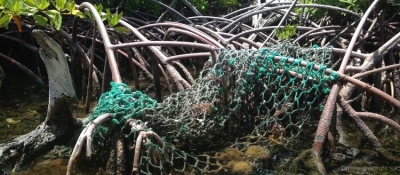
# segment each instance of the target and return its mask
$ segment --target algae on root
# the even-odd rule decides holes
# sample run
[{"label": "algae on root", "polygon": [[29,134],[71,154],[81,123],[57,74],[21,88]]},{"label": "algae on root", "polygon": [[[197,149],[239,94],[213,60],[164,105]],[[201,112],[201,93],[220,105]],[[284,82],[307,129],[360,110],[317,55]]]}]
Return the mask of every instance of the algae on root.
[{"label": "algae on root", "polygon": [[219,153],[218,159],[220,160],[222,164],[228,164],[229,162],[236,161],[241,161],[245,159],[244,153],[238,150],[239,149],[231,148],[226,148],[224,151],[224,152]]},{"label": "algae on root", "polygon": [[235,162],[233,163],[232,172],[234,174],[251,174],[252,172],[252,168],[249,162],[247,161],[237,161],[239,162]]},{"label": "algae on root", "polygon": [[256,160],[262,158],[269,158],[270,156],[270,151],[265,149],[264,148],[260,146],[255,146],[253,145],[249,147],[245,153],[247,155],[251,157],[249,158]]}]

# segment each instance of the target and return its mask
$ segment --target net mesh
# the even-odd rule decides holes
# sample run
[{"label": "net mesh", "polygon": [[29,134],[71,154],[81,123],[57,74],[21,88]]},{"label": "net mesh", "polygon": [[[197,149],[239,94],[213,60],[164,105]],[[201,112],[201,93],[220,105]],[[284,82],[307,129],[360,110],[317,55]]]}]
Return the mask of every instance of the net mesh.
[{"label": "net mesh", "polygon": [[[251,134],[261,138],[266,138],[278,140],[284,145],[294,140],[300,133],[314,113],[321,110],[321,102],[329,92],[329,84],[339,77],[334,73],[327,76],[326,67],[331,65],[331,49],[314,47],[310,48],[303,48],[285,43],[258,50],[220,50],[215,64],[206,63],[198,78],[191,88],[172,94],[161,103],[157,104],[145,95],[126,95],[138,93],[128,91],[129,88],[114,88],[122,85],[114,84],[112,89],[130,97],[124,98],[110,94],[101,97],[99,104],[104,104],[99,111],[92,114],[96,117],[102,113],[112,111],[120,116],[112,120],[114,124],[120,125],[130,118],[136,118],[148,122],[148,130],[153,130],[163,137],[164,144],[162,147],[150,139],[141,151],[140,168],[141,173],[148,174],[155,170],[159,172],[215,172],[222,169],[221,161],[212,149],[220,149],[230,145],[238,138]],[[123,111],[128,113],[122,115],[118,107],[123,105]],[[212,143],[222,143],[217,146],[210,146]],[[112,103],[117,106],[107,106]],[[314,69],[318,65],[319,69]]]},{"label": "net mesh", "polygon": [[[330,65],[331,50],[316,47],[303,49],[299,47],[281,44],[276,46],[259,50],[220,50],[219,56],[216,63],[212,66],[205,66],[199,77],[190,89],[173,94],[146,115],[151,122],[155,123],[153,128],[161,127],[163,131],[169,131],[164,135],[171,139],[190,139],[204,137],[226,127],[227,121],[237,129],[250,128],[253,134],[265,134],[271,132],[271,127],[278,126],[286,128],[293,126],[299,127],[309,118],[312,111],[321,108],[320,103],[325,94],[329,93],[329,82],[338,78],[336,74],[326,76],[326,67],[321,65]],[[321,66],[317,71],[313,69],[315,65]]]},{"label": "net mesh", "polygon": [[111,122],[101,125],[96,129],[95,134],[98,145],[104,145],[104,140],[111,135],[111,133],[115,128],[122,127],[128,120],[133,118],[137,118],[142,111],[147,108],[153,108],[157,105],[157,101],[151,98],[139,91],[132,92],[130,88],[126,84],[122,83],[117,83],[111,82],[111,90],[107,92],[102,94],[99,100],[97,106],[93,110],[86,124],[95,119],[99,116],[106,113],[112,113],[113,115]]}]

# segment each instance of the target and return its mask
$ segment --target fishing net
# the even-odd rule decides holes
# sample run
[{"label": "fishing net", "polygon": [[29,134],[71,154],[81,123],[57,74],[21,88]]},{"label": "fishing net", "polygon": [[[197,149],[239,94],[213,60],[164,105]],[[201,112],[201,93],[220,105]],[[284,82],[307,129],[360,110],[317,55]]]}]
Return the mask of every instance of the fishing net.
[{"label": "fishing net", "polygon": [[[322,110],[321,102],[329,92],[331,82],[338,79],[338,74],[326,74],[327,66],[331,66],[331,48],[303,48],[285,43],[258,50],[221,50],[215,63],[211,65],[211,60],[206,63],[198,78],[191,88],[172,94],[161,103],[156,105],[146,96],[146,100],[135,105],[124,105],[124,108],[134,110],[120,119],[114,120],[116,124],[120,124],[133,117],[148,122],[144,130],[155,130],[163,139],[165,145],[160,145],[150,139],[141,150],[140,173],[149,174],[153,171],[162,172],[194,172],[198,173],[213,172],[221,170],[222,166],[215,149],[220,149],[231,146],[238,138],[248,135],[254,135],[260,138],[280,140],[284,146],[296,139],[306,125],[311,125],[310,120],[314,113]],[[131,97],[126,100],[122,103],[135,103],[141,97]],[[114,107],[102,107],[106,111],[111,109],[115,110]],[[99,100],[108,99],[114,99],[113,95]],[[320,69],[314,69],[317,64]],[[131,130],[131,134],[138,131]],[[218,146],[212,146],[214,142]]]},{"label": "fishing net", "polygon": [[126,122],[131,119],[136,117],[141,113],[143,109],[149,108],[153,108],[157,105],[157,101],[151,98],[139,91],[132,92],[130,88],[126,84],[122,83],[117,83],[111,82],[111,90],[107,92],[102,94],[96,106],[93,110],[86,123],[87,124],[95,119],[99,116],[106,113],[112,113],[113,117],[111,120],[111,122],[98,126],[95,132],[95,141],[97,142],[96,146],[104,146],[106,138],[108,138],[111,134],[114,129],[123,127]]},{"label": "fishing net", "polygon": [[[154,128],[160,128],[164,131],[163,135],[172,140],[177,139],[189,139],[207,137],[217,131],[226,129],[228,123],[231,130],[252,129],[251,134],[267,134],[273,126],[279,125],[286,128],[294,126],[301,127],[315,109],[321,109],[320,102],[329,91],[329,83],[338,78],[336,74],[326,75],[326,65],[330,65],[331,50],[326,48],[302,48],[285,43],[276,46],[257,50],[220,50],[217,62],[213,65],[207,63],[199,77],[191,88],[171,95],[150,112],[146,114],[146,120],[153,124]],[[320,69],[314,71],[314,65],[320,65]],[[306,66],[301,66],[301,61],[305,62]]]},{"label": "fishing net", "polygon": [[[327,66],[331,66],[331,57],[332,53],[330,48],[320,48],[316,46],[309,48],[303,48],[285,43],[258,50],[220,50],[215,64],[211,64],[211,60],[206,64],[199,77],[191,88],[171,95],[153,109],[147,109],[143,111],[143,120],[148,121],[152,128],[163,136],[167,142],[181,149],[187,149],[196,154],[200,154],[216,148],[209,146],[213,143],[219,143],[221,149],[231,145],[235,139],[251,134],[264,138],[279,140],[284,146],[296,139],[304,128],[314,124],[310,119],[316,112],[320,112],[323,108],[321,102],[329,92],[329,84],[333,81],[338,79],[338,74],[326,74]],[[203,173],[209,170],[199,166],[199,162],[210,165],[216,170],[220,167],[217,160],[215,164],[210,161],[203,161],[196,159],[190,163],[184,157],[180,163],[188,163],[193,168]],[[170,152],[171,157],[182,157],[174,155]],[[319,65],[319,69],[314,69],[315,65]],[[216,156],[208,156],[207,160]],[[183,156],[188,154],[178,153]]]}]

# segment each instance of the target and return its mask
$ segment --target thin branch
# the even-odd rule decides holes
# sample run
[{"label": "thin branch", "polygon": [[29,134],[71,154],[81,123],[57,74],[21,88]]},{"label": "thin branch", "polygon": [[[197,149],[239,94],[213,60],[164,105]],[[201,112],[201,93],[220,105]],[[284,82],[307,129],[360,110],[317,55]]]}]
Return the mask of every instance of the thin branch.
[{"label": "thin branch", "polygon": [[355,75],[351,77],[357,79],[373,74],[378,73],[384,71],[395,69],[400,67],[400,64],[395,64],[391,65],[375,69],[364,72],[357,74],[355,74]]},{"label": "thin branch", "polygon": [[24,72],[29,76],[35,80],[35,81],[40,87],[45,88],[46,88],[46,86],[40,78],[34,73],[29,69],[20,63],[4,54],[0,53],[0,58],[9,62],[13,65],[14,65],[20,69]]},{"label": "thin branch", "polygon": [[96,36],[96,32],[97,28],[96,27],[96,23],[94,23],[93,35],[92,42],[91,51],[89,67],[88,78],[87,90],[86,94],[85,109],[85,113],[87,113],[89,112],[90,100],[92,95],[92,91],[93,75],[94,56],[95,54],[95,45],[96,41],[95,40]]}]

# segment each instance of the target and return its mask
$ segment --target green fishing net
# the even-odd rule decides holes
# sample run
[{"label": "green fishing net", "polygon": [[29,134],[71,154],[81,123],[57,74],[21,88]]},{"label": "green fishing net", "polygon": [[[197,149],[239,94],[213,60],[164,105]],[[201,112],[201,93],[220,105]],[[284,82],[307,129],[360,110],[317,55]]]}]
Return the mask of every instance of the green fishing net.
[{"label": "green fishing net", "polygon": [[[189,139],[205,137],[214,134],[230,125],[230,130],[237,130],[250,129],[252,134],[267,134],[273,125],[278,124],[286,128],[294,126],[298,128],[310,117],[312,111],[321,108],[320,103],[324,96],[329,93],[329,83],[338,78],[336,74],[326,75],[326,65],[330,65],[331,50],[327,48],[302,48],[286,44],[257,50],[220,50],[217,62],[213,65],[204,68],[196,82],[189,89],[171,95],[150,112],[146,114],[146,119],[152,122],[155,128],[162,128],[164,135],[170,139]],[[320,65],[319,69],[315,70],[314,65]],[[295,138],[296,134],[287,136]]]},{"label": "green fishing net", "polygon": [[122,83],[117,83],[111,82],[111,90],[103,94],[98,101],[98,103],[89,118],[90,121],[105,113],[113,113],[114,115],[113,122],[118,125],[124,123],[127,119],[136,117],[143,109],[150,108],[154,108],[157,104],[156,100],[153,99],[144,94],[139,91],[132,92],[130,88],[126,84]]},{"label": "green fishing net", "polygon": [[[270,138],[279,139],[285,145],[295,140],[305,127],[313,125],[310,119],[317,112],[321,111],[323,107],[321,104],[329,92],[330,84],[339,78],[337,74],[327,74],[327,70],[331,63],[332,52],[330,48],[320,48],[316,46],[309,48],[303,48],[285,43],[257,50],[229,50],[221,49],[215,63],[207,62],[192,87],[180,92],[172,94],[161,103],[157,104],[145,95],[138,92],[130,92],[128,87],[118,88],[119,84],[114,84],[111,92],[115,91],[122,95],[114,96],[114,92],[103,96],[91,117],[92,118],[106,112],[116,113],[112,123],[121,124],[133,117],[149,123],[146,129],[153,130],[163,138],[164,144],[162,148],[150,139],[141,151],[140,173],[149,174],[153,171],[168,173],[173,172],[191,172],[200,173],[213,172],[221,170],[221,165],[215,156],[216,150],[231,146],[235,139],[251,134],[266,139]],[[213,143],[221,143],[217,146],[209,146]]]},{"label": "green fishing net", "polygon": [[99,116],[106,113],[112,113],[113,117],[109,123],[107,123],[107,126],[103,125],[99,126],[96,130],[96,135],[100,136],[101,138],[99,142],[100,143],[112,132],[114,128],[121,127],[125,124],[127,120],[135,118],[141,113],[143,109],[149,108],[153,108],[157,105],[157,101],[151,98],[139,91],[132,92],[130,88],[126,84],[122,83],[117,83],[111,82],[111,90],[107,92],[102,94],[99,100],[97,105],[94,109],[89,117],[89,121],[93,121],[95,119]]},{"label": "green fishing net", "polygon": [[[303,48],[286,43],[258,50],[220,50],[215,65],[208,61],[191,88],[172,94],[154,108],[143,109],[143,121],[148,121],[152,129],[161,135],[168,144],[162,152],[172,149],[164,162],[160,161],[173,167],[183,164],[185,168],[171,168],[172,170],[179,171],[202,173],[220,171],[222,167],[215,150],[239,145],[246,148],[259,142],[261,140],[252,143],[238,143],[238,138],[250,135],[258,136],[262,140],[277,139],[284,145],[298,141],[300,133],[307,127],[315,125],[310,119],[323,109],[323,102],[330,89],[330,84],[339,78],[336,73],[327,74],[327,70],[331,63],[332,50],[328,48],[320,48],[316,46],[309,48]],[[144,162],[143,169],[150,169],[153,165]],[[142,161],[149,160],[150,155],[142,156]],[[219,143],[219,147],[209,146],[215,143]],[[191,155],[202,155],[203,159],[198,158]],[[190,154],[182,150],[190,150]],[[186,156],[193,157],[190,161]],[[147,170],[141,172],[146,174]]]}]

